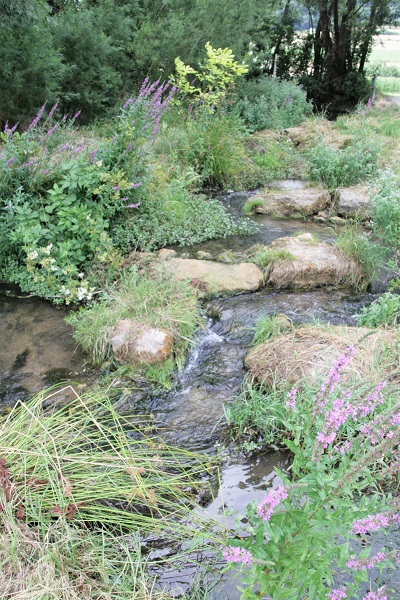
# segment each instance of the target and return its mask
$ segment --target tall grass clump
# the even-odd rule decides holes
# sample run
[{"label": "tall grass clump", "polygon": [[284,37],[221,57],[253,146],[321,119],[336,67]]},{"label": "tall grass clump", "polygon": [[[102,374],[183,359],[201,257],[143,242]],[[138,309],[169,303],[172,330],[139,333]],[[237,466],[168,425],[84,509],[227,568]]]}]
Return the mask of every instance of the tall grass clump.
[{"label": "tall grass clump", "polygon": [[[91,362],[95,365],[100,365],[110,357],[109,337],[118,322],[123,319],[131,319],[137,323],[170,330],[174,338],[174,360],[169,360],[158,366],[154,365],[151,367],[144,365],[131,366],[130,373],[147,374],[154,383],[169,385],[175,366],[182,366],[187,348],[190,344],[196,329],[200,324],[196,291],[186,283],[177,280],[170,275],[155,270],[151,277],[133,267],[126,271],[114,286],[109,290],[108,299],[101,300],[91,307],[83,307],[78,311],[69,315],[67,321],[74,329],[73,336],[85,352],[89,354]],[[146,269],[155,269],[149,264]]]},{"label": "tall grass clump", "polygon": [[[15,406],[8,415],[0,418],[0,471],[0,554],[2,565],[0,577],[0,592],[2,597],[83,599],[95,597],[145,600],[153,597],[142,578],[144,565],[140,549],[144,547],[146,536],[167,540],[178,555],[200,544],[201,518],[191,513],[192,499],[189,490],[195,489],[208,468],[207,461],[197,455],[171,448],[158,439],[147,437],[129,421],[118,415],[108,400],[101,395],[76,396],[66,407],[44,411],[43,404],[55,395],[51,391],[42,393],[28,402]],[[168,561],[174,560],[173,555],[168,555]],[[150,542],[146,552],[152,551]]]},{"label": "tall grass clump", "polygon": [[384,253],[381,245],[377,242],[374,243],[361,227],[357,225],[350,224],[340,229],[336,238],[336,244],[341,253],[349,257],[354,259],[359,268],[352,269],[350,276],[351,281],[349,283],[354,287],[361,290],[366,289],[374,279],[379,269],[383,265]]},{"label": "tall grass clump", "polygon": [[370,327],[389,326],[398,326],[400,317],[400,295],[392,292],[386,292],[367,307],[363,307],[361,311],[357,316],[357,324],[360,326]]},{"label": "tall grass clump", "polygon": [[290,473],[274,469],[281,481],[268,491],[263,500],[249,504],[235,535],[222,553],[229,567],[235,567],[241,571],[241,598],[256,598],[260,596],[281,600],[329,599],[388,600],[390,589],[384,586],[381,576],[371,578],[370,570],[376,568],[380,571],[397,568],[398,552],[383,548],[378,551],[370,542],[367,534],[388,529],[400,520],[400,499],[389,492],[391,484],[397,481],[400,469],[397,447],[400,441],[400,407],[397,388],[388,386],[384,380],[375,385],[361,384],[343,377],[343,370],[351,367],[351,361],[357,350],[352,346],[343,352],[319,385],[314,386],[308,381],[301,381],[296,389],[277,389],[267,392],[250,388],[243,391],[249,405],[241,411],[252,425],[252,406],[257,406],[255,426],[260,423],[269,445],[286,447],[292,454]]},{"label": "tall grass clump", "polygon": [[374,181],[370,192],[372,217],[375,230],[383,244],[391,251],[397,253],[400,243],[400,178],[390,168],[379,172],[378,176]]},{"label": "tall grass clump", "polygon": [[279,130],[296,125],[312,114],[312,105],[307,100],[305,91],[294,82],[282,80],[272,77],[264,77],[253,80],[239,82],[235,93],[236,97],[234,103],[235,108],[251,132],[267,129]]}]

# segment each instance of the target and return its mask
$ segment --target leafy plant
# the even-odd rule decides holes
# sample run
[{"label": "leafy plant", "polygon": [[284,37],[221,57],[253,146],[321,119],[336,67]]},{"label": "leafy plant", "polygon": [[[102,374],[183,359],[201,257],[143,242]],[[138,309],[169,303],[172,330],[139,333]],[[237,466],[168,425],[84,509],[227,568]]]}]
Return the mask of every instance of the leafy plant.
[{"label": "leafy plant", "polygon": [[[370,546],[358,552],[349,541],[397,522],[399,515],[400,500],[382,492],[382,486],[399,473],[400,464],[395,451],[400,438],[400,407],[396,390],[384,395],[385,381],[372,388],[367,386],[349,388],[341,384],[342,371],[348,365],[356,349],[351,347],[339,357],[318,390],[305,384],[301,390],[292,389],[288,392],[275,389],[263,396],[261,423],[268,436],[275,443],[283,443],[292,453],[291,477],[275,468],[282,484],[270,490],[258,505],[254,502],[247,507],[246,516],[240,523],[240,536],[231,539],[222,554],[229,564],[236,563],[241,571],[242,598],[256,598],[263,595],[279,600],[299,600],[307,598],[328,598],[332,600],[386,598],[382,589],[368,592],[363,582],[368,581],[368,568],[394,568],[395,553],[389,551],[373,552]],[[345,583],[339,584],[336,575],[346,576]],[[246,412],[251,423],[251,409]]]},{"label": "leafy plant", "polygon": [[363,307],[361,311],[357,316],[357,322],[359,326],[371,327],[388,326],[396,326],[399,324],[400,308],[400,295],[390,292],[386,292],[367,307]]},{"label": "leafy plant", "polygon": [[368,180],[377,172],[377,161],[380,148],[373,140],[358,136],[354,138],[351,144],[342,149],[338,149],[328,146],[321,140],[314,146],[307,151],[306,156],[308,164],[308,175],[311,181],[319,182],[325,185],[332,191],[338,187],[344,187]]},{"label": "leafy plant", "polygon": [[312,105],[308,101],[304,90],[294,82],[265,76],[254,80],[240,82],[237,87],[234,105],[235,109],[243,119],[251,132],[267,129],[273,129],[278,130],[293,126],[305,120],[312,112]]},{"label": "leafy plant", "polygon": [[347,256],[354,259],[360,268],[353,268],[350,275],[351,280],[349,283],[357,289],[365,289],[374,278],[379,268],[383,265],[384,253],[382,248],[378,243],[374,243],[360,226],[349,224],[339,230],[337,234],[336,241],[337,246],[340,251]]}]

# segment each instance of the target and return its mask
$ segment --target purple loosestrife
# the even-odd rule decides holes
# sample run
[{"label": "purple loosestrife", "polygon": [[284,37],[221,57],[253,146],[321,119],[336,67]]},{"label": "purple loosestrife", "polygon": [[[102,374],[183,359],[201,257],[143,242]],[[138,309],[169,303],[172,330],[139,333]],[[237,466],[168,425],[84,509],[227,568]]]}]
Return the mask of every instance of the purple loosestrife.
[{"label": "purple loosestrife", "polygon": [[14,160],[14,157],[12,157],[9,159],[8,160],[6,164],[6,167],[10,167]]},{"label": "purple loosestrife", "polygon": [[57,101],[52,108],[49,113],[48,117],[47,117],[49,121],[53,116],[54,114],[57,109],[59,103]]},{"label": "purple loosestrife", "polygon": [[316,398],[318,405],[318,410],[320,414],[329,399],[328,395],[333,393],[337,384],[340,380],[340,375],[342,371],[349,363],[355,352],[355,347],[352,346],[348,348],[339,356],[334,365],[330,370],[327,377],[324,381]]},{"label": "purple loosestrife", "polygon": [[58,124],[55,124],[52,128],[47,131],[47,135],[49,138],[58,127]]},{"label": "purple loosestrife", "polygon": [[43,114],[46,105],[46,101],[41,108],[36,116],[31,123],[28,128],[28,131],[32,129],[37,125],[41,118]]},{"label": "purple loosestrife", "polygon": [[326,597],[330,600],[340,600],[345,599],[347,598],[347,594],[345,590],[343,589],[333,589],[332,591],[328,593]]},{"label": "purple loosestrife", "polygon": [[140,206],[140,202],[136,202],[138,203],[126,205],[129,207],[127,208],[138,208]]},{"label": "purple loosestrife", "polygon": [[137,188],[141,186],[142,184],[142,182],[136,182],[138,183],[133,183],[131,184],[131,188]]},{"label": "purple loosestrife", "polygon": [[269,521],[273,512],[274,508],[280,504],[280,502],[288,497],[288,495],[284,487],[280,486],[275,490],[271,490],[264,498],[259,504],[257,509],[259,517],[265,521]]},{"label": "purple loosestrife", "polygon": [[371,592],[367,593],[368,594],[361,599],[363,600],[388,600],[386,595],[384,595],[383,590],[383,588],[378,589],[378,593]]},{"label": "purple loosestrife", "polygon": [[297,389],[293,388],[287,395],[287,400],[285,404],[288,409],[290,410],[294,410],[296,409]]},{"label": "purple loosestrife", "polygon": [[235,562],[235,563],[239,562],[245,565],[250,566],[252,561],[252,557],[251,553],[247,550],[243,548],[237,547],[229,546],[223,550],[222,553],[223,556],[227,562]]},{"label": "purple loosestrife", "polygon": [[81,110],[78,110],[74,115],[72,119],[73,122],[80,116],[81,112]]},{"label": "purple loosestrife", "polygon": [[370,569],[374,567],[378,564],[386,559],[386,555],[382,552],[378,552],[375,556],[367,558],[357,559],[352,557],[348,560],[346,564],[347,568],[354,570],[363,570]]},{"label": "purple loosestrife", "polygon": [[389,523],[389,519],[387,515],[383,514],[377,514],[375,515],[370,515],[366,518],[355,521],[351,530],[351,533],[355,534],[359,534],[363,535],[372,531],[376,531],[382,527],[386,527]]}]

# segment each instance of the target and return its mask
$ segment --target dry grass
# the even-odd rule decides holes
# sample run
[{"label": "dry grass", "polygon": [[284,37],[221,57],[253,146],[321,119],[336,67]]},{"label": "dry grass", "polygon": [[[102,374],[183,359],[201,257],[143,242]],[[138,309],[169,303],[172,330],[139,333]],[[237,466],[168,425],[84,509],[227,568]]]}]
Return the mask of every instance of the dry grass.
[{"label": "dry grass", "polygon": [[291,331],[275,337],[254,348],[246,357],[246,366],[259,382],[268,387],[274,385],[298,384],[303,379],[308,383],[318,381],[333,365],[338,356],[349,346],[355,345],[357,349],[355,356],[346,372],[346,379],[352,381],[377,383],[382,377],[397,385],[400,381],[399,360],[399,332],[380,329],[372,330],[365,328],[308,326],[293,327]]}]

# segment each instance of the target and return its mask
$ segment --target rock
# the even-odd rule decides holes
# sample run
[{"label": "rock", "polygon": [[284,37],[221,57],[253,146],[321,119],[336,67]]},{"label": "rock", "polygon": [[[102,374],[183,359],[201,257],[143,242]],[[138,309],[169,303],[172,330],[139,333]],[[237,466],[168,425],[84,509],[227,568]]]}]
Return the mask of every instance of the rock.
[{"label": "rock", "polygon": [[267,186],[269,189],[280,190],[291,190],[304,189],[308,185],[304,181],[297,179],[290,179],[288,180],[275,180],[270,182]]},{"label": "rock", "polygon": [[229,264],[235,263],[237,259],[236,258],[234,254],[231,250],[225,250],[225,251],[219,254],[216,258],[217,261]]},{"label": "rock", "polygon": [[362,219],[368,218],[370,204],[370,200],[366,188],[359,186],[349,188],[340,188],[334,191],[333,204],[338,215],[346,217],[354,217],[358,216]]},{"label": "rock", "polygon": [[266,271],[266,284],[276,289],[290,288],[311,289],[322,286],[345,284],[351,277],[362,279],[361,269],[356,261],[340,253],[337,247],[324,243],[318,243],[310,233],[292,237],[279,238],[269,245],[268,249],[276,252],[276,260],[272,260]]},{"label": "rock", "polygon": [[317,215],[313,217],[313,221],[320,223],[326,223],[327,220],[326,217],[319,215]]},{"label": "rock", "polygon": [[260,269],[253,263],[228,264],[192,259],[173,258],[164,265],[180,280],[188,280],[193,282],[202,295],[216,294],[226,292],[231,293],[248,292],[257,290],[261,286],[263,279],[263,275]]},{"label": "rock", "polygon": [[343,226],[347,224],[347,220],[342,218],[338,216],[333,216],[329,218],[330,222],[338,226]]},{"label": "rock", "polygon": [[204,251],[198,251],[196,254],[196,258],[202,260],[213,260],[213,257],[211,253]]},{"label": "rock", "polygon": [[[367,381],[375,384],[393,375],[392,363],[398,351],[398,332],[384,329],[373,330],[355,327],[302,325],[297,327],[292,326],[291,331],[275,336],[252,349],[246,357],[245,364],[255,378],[266,386],[301,385],[302,379],[306,384],[319,382],[334,364],[338,357],[350,346],[355,345],[356,351],[344,373],[344,379],[348,380],[352,379],[361,383]],[[399,375],[396,382],[399,383]]]},{"label": "rock", "polygon": [[169,260],[174,257],[178,256],[177,255],[176,251],[171,249],[166,249],[164,248],[158,251],[158,258],[161,260]]},{"label": "rock", "polygon": [[151,364],[163,362],[172,355],[173,347],[173,336],[171,332],[167,330],[154,328],[148,325],[137,323],[130,319],[124,319],[119,321],[111,333],[108,341],[117,360],[125,363],[138,364]]},{"label": "rock", "polygon": [[[299,215],[308,216],[319,212],[325,209],[329,206],[331,201],[329,192],[323,189],[311,188],[305,188],[282,191],[267,190],[253,197],[250,202],[255,204],[255,212],[263,214],[289,217],[295,215]],[[257,201],[259,201],[259,205],[257,207]]]}]

